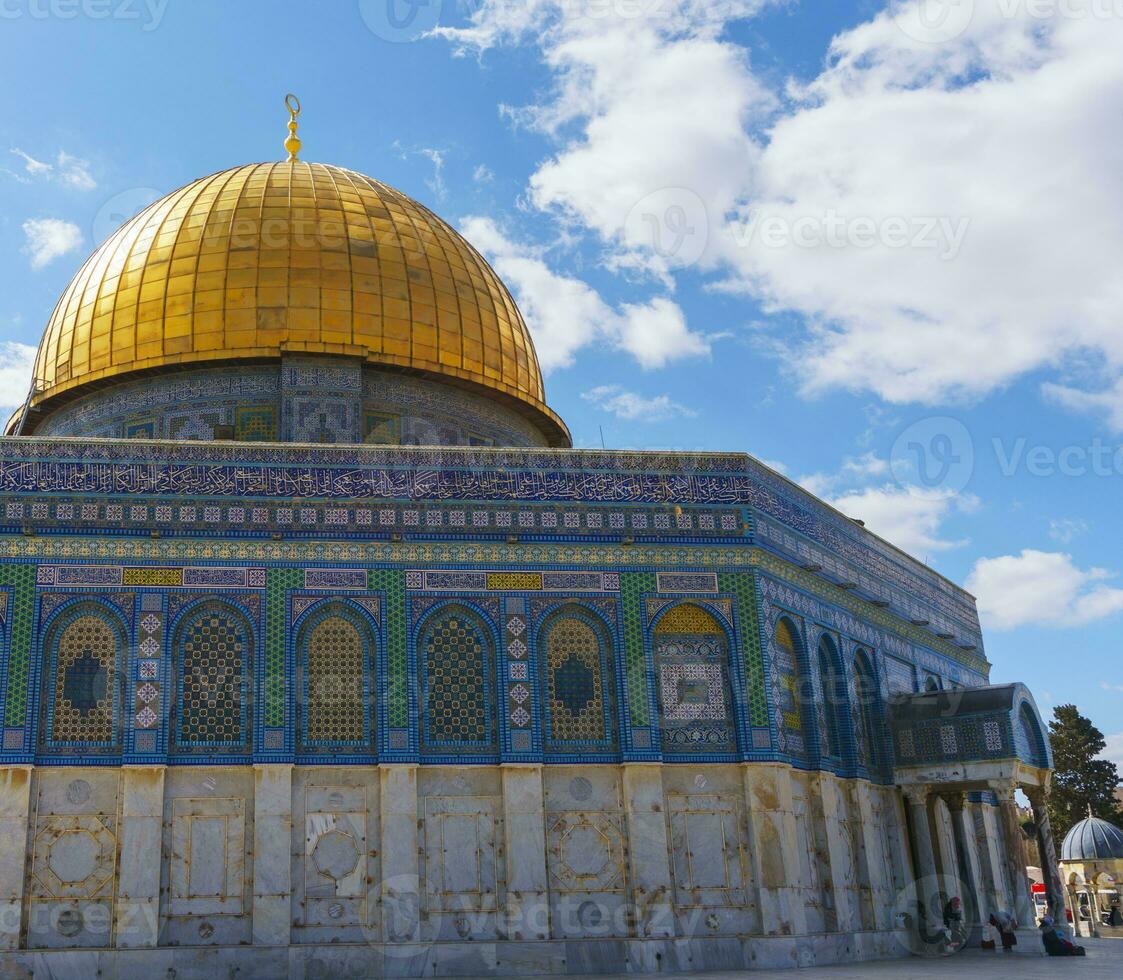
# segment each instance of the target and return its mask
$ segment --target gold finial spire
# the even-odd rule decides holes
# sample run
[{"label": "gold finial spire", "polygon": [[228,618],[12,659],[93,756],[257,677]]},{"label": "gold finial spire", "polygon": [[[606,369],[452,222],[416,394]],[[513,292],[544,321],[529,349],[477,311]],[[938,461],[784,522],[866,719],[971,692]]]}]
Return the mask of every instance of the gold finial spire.
[{"label": "gold finial spire", "polygon": [[294,94],[290,93],[285,96],[285,104],[289,111],[290,117],[287,125],[288,135],[284,143],[284,147],[288,152],[287,162],[295,162],[302,146],[302,142],[297,135],[298,124],[297,119],[301,111],[301,105],[299,100]]}]

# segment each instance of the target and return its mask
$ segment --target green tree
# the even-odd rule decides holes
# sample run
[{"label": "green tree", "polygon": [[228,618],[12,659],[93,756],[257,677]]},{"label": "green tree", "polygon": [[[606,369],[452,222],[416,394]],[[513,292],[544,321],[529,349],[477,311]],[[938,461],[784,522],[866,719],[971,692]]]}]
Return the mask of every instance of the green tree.
[{"label": "green tree", "polygon": [[1048,808],[1051,825],[1057,847],[1074,824],[1086,817],[1090,806],[1094,815],[1119,824],[1121,817],[1114,792],[1120,778],[1116,766],[1112,761],[1097,758],[1106,745],[1102,732],[1072,704],[1055,707],[1053,720],[1048,725],[1054,760],[1054,772]]}]

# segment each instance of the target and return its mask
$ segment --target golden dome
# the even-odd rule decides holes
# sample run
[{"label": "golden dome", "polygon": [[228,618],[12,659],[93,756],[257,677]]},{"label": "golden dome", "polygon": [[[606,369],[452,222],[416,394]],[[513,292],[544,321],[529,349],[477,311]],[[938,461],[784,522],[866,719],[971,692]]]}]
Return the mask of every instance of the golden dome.
[{"label": "golden dome", "polygon": [[563,422],[545,404],[541,373],[528,329],[509,292],[481,255],[444,221],[399,191],[351,170],[300,161],[247,165],[202,178],[160,199],[125,224],[91,255],[64,292],[51,317],[36,357],[34,407],[81,386],[142,370],[241,359],[277,358],[283,353],[304,352],[359,356],[372,364],[411,369],[491,391],[538,423],[551,444],[570,444]]}]

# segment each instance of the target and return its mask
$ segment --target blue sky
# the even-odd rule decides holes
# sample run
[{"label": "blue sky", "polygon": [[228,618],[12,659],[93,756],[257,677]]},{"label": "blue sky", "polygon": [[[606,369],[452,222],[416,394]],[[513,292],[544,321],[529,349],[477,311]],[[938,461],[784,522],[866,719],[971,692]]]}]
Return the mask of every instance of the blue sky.
[{"label": "blue sky", "polygon": [[1110,754],[1123,764],[1123,674],[1117,637],[1123,618],[1120,498],[1123,436],[1123,127],[1123,14],[1109,0],[904,0],[803,0],[393,0],[315,2],[164,0],[7,0],[0,11],[5,104],[0,123],[0,251],[8,274],[0,305],[0,400],[14,405],[26,392],[28,355],[65,283],[98,240],[151,199],[208,172],[282,155],[287,90],[301,95],[304,157],[363,170],[413,195],[465,231],[513,288],[535,334],[552,403],[584,446],[750,451],[978,594],[995,681],[1026,680],[1043,708],[1072,700],[1111,737]]}]

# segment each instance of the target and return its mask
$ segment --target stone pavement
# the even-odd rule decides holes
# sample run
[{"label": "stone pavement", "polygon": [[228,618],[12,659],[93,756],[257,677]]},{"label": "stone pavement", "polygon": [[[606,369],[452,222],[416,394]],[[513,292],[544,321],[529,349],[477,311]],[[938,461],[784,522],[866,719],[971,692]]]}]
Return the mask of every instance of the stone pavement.
[{"label": "stone pavement", "polygon": [[647,978],[662,980],[946,980],[961,980],[966,977],[972,980],[1005,980],[1010,977],[1020,980],[1119,980],[1123,975],[1123,939],[1082,939],[1077,942],[1089,951],[1085,958],[1049,958],[1045,956],[1039,942],[1031,943],[1024,940],[1014,954],[973,949],[942,959],[911,958],[815,968],[739,972],[634,974],[601,980],[641,980]]}]

